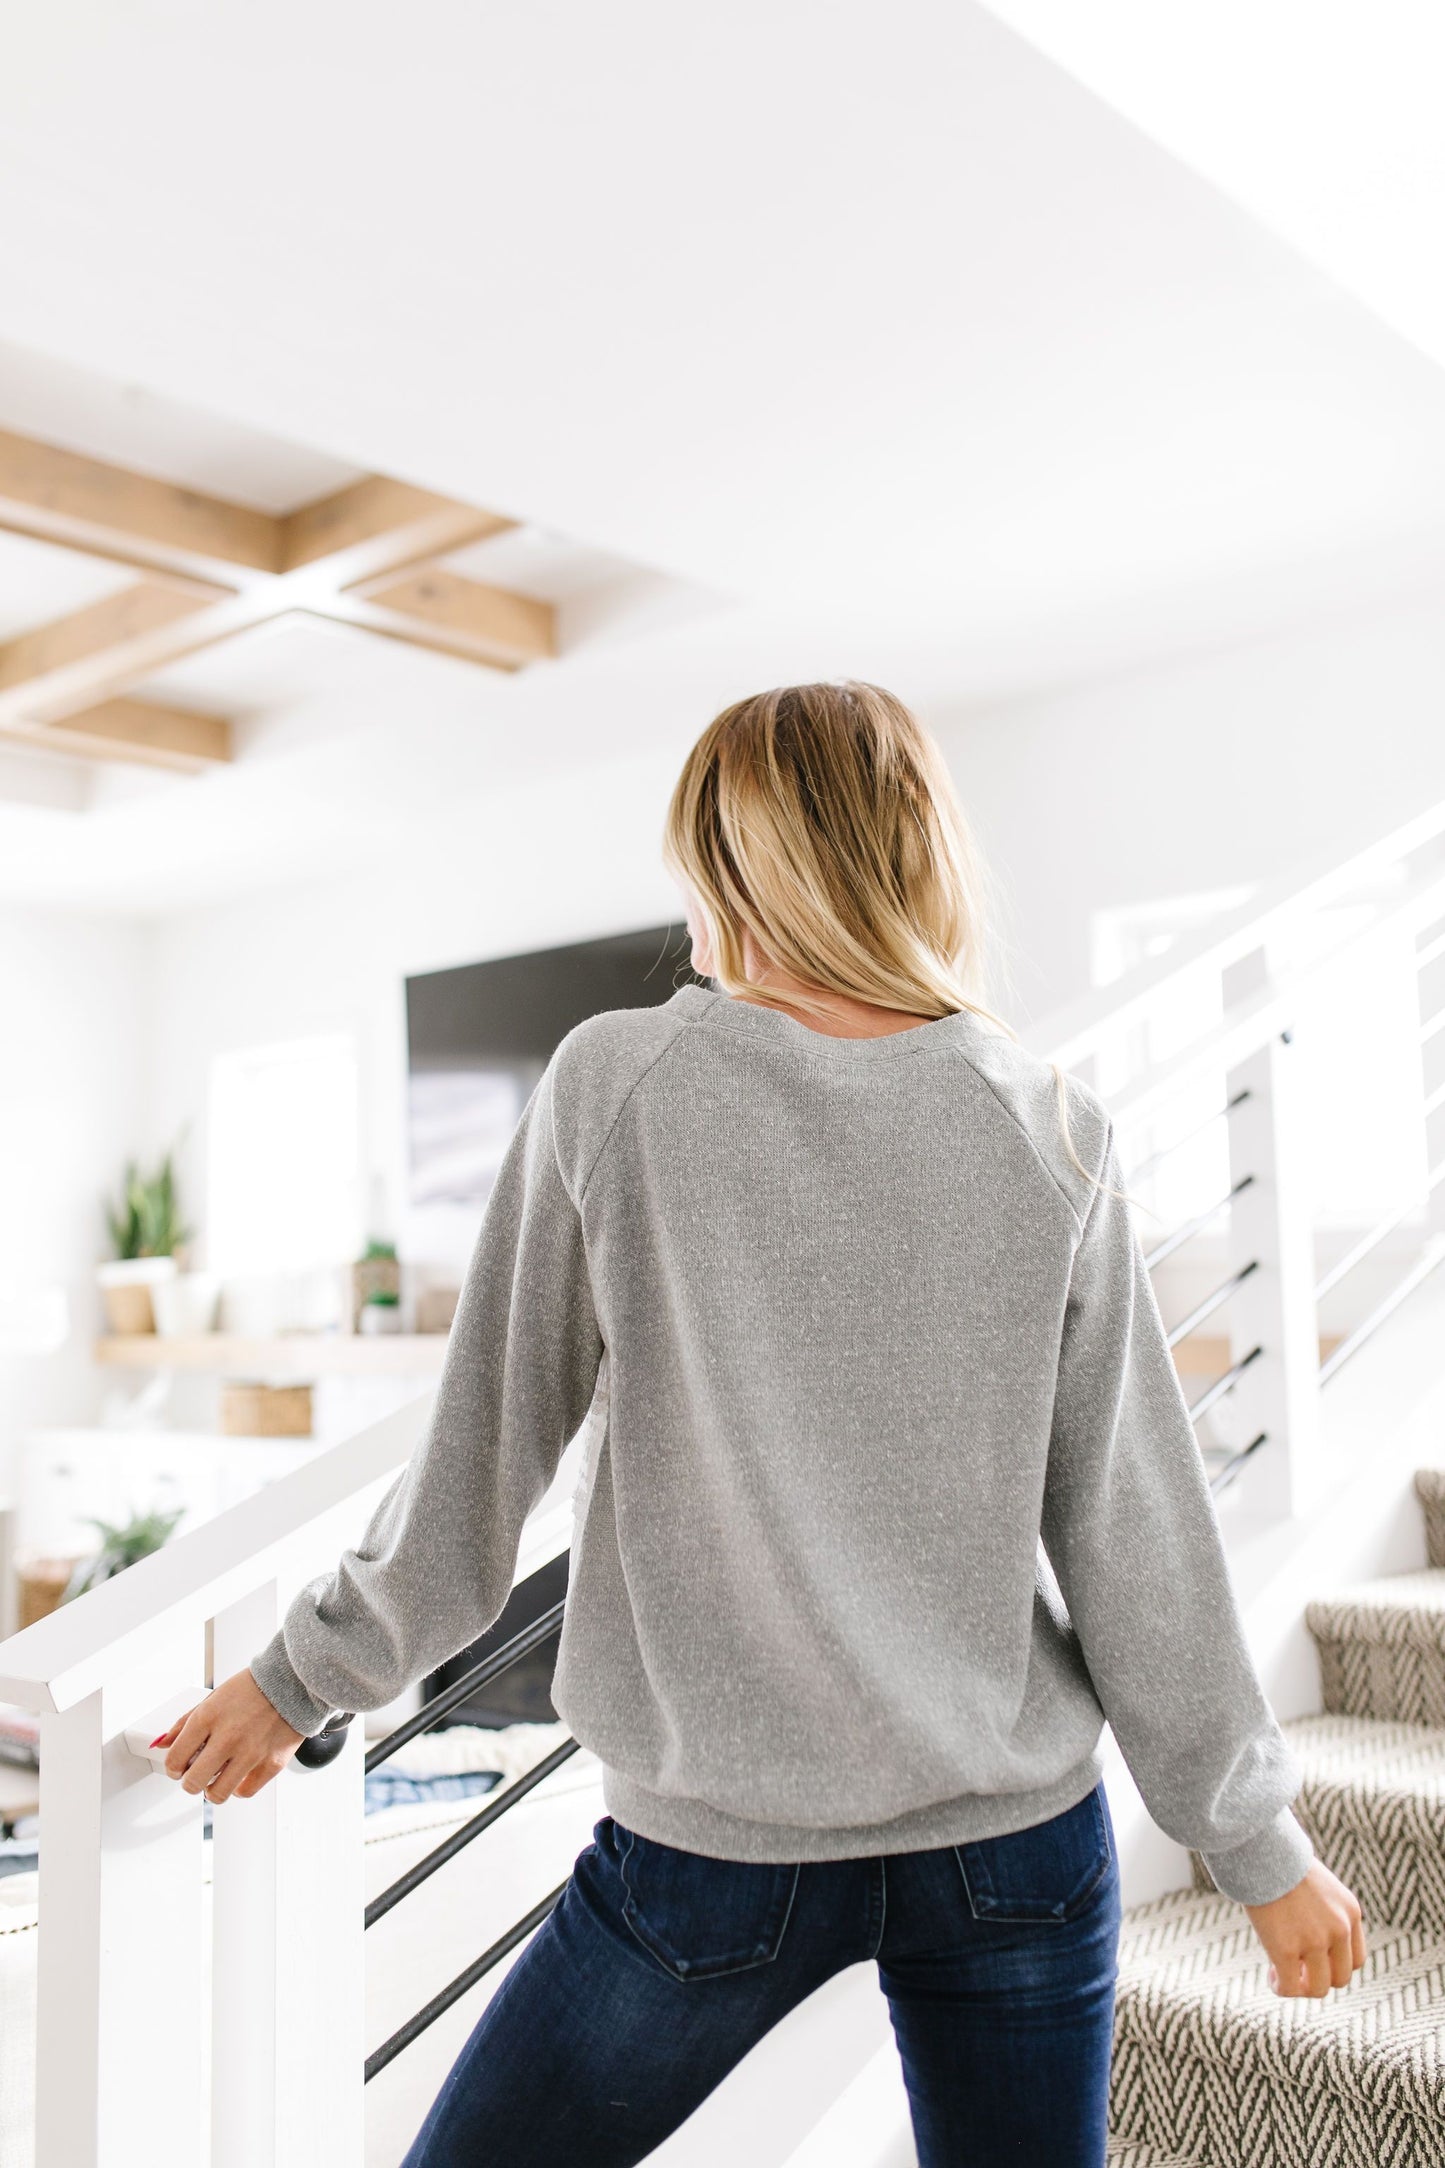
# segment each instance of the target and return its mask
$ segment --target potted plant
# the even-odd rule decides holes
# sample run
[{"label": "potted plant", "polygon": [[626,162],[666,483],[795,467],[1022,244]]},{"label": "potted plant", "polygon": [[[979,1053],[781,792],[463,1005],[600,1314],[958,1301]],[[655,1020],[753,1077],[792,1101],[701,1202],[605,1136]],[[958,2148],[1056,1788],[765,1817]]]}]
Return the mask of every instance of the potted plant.
[{"label": "potted plant", "polygon": [[76,1562],[60,1600],[68,1602],[162,1548],[173,1533],[185,1509],[163,1510],[155,1507],[147,1514],[136,1514],[125,1524],[114,1524],[89,1516],[89,1524],[96,1527],[102,1539],[100,1550]]},{"label": "potted plant", "polygon": [[397,1292],[380,1288],[366,1296],[361,1308],[358,1328],[361,1333],[367,1335],[400,1331],[400,1298]]},{"label": "potted plant", "polygon": [[120,1204],[106,1206],[106,1218],[116,1258],[99,1269],[108,1329],[115,1334],[149,1333],[157,1329],[152,1294],[157,1285],[175,1278],[179,1270],[177,1255],[190,1234],[180,1219],[171,1154],[166,1154],[153,1174],[146,1178],[134,1159],[126,1164]]},{"label": "potted plant", "polygon": [[378,1316],[368,1322],[367,1310],[394,1311],[399,1306],[401,1287],[400,1264],[394,1242],[373,1238],[367,1242],[362,1257],[352,1264],[351,1275],[352,1328],[361,1331],[396,1329],[397,1318]]}]

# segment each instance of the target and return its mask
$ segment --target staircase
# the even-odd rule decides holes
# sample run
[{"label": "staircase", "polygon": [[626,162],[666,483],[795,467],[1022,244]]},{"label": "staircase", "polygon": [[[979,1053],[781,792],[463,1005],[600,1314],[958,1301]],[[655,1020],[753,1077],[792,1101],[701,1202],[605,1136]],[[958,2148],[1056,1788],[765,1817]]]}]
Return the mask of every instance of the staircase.
[{"label": "staircase", "polygon": [[1284,1725],[1305,1776],[1294,1810],[1326,1864],[1356,1893],[1364,1912],[1366,1967],[1324,2000],[1279,1998],[1268,1988],[1268,1960],[1241,1905],[1217,1895],[1196,1855],[1193,1886],[1127,1912],[1121,1935],[1113,2072],[1111,2168],[1434,2168],[1445,2161],[1445,1469],[1427,1469],[1414,1482],[1426,1519],[1429,1568],[1359,1584],[1308,1604],[1306,1621],[1319,1649],[1325,1712]]}]

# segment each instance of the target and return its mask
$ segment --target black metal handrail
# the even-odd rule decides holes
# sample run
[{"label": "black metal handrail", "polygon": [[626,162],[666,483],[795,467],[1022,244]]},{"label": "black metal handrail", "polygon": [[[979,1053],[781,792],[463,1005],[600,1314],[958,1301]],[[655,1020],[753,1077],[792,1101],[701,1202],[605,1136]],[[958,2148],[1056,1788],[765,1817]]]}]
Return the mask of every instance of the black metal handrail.
[{"label": "black metal handrail", "polygon": [[1267,1441],[1268,1433],[1262,1430],[1245,1446],[1233,1454],[1209,1480],[1209,1489],[1216,1494],[1234,1481],[1249,1458]]},{"label": "black metal handrail", "polygon": [[1221,1198],[1178,1228],[1168,1237],[1144,1255],[1145,1268],[1150,1270],[1174,1253],[1225,1211],[1239,1194],[1255,1182],[1254,1174],[1245,1174]]},{"label": "black metal handrail", "polygon": [[558,1767],[579,1750],[579,1742],[570,1736],[548,1755],[492,1797],[484,1807],[376,1897],[365,1908],[364,1926],[368,1929],[417,1888]]},{"label": "black metal handrail", "polygon": [[[500,1675],[561,1629],[566,1601],[559,1599],[366,1752],[365,1768],[368,1775],[410,1741],[431,1729],[479,1687]],[[365,1907],[364,1928],[370,1928],[579,1750],[579,1741],[569,1737],[538,1763],[491,1797],[483,1807]],[[566,1887],[565,1882],[517,1923],[365,2060],[364,2081],[369,2082],[546,1918]]]},{"label": "black metal handrail", "polygon": [[425,1703],[420,1711],[405,1721],[366,1753],[365,1770],[369,1775],[400,1748],[433,1727],[480,1686],[500,1674],[561,1627],[565,1602],[558,1601],[495,1651],[471,1668],[443,1692]]},{"label": "black metal handrail", "polygon": [[1167,1334],[1167,1345],[1172,1350],[1227,1301],[1240,1285],[1259,1268],[1259,1260],[1253,1259],[1226,1279]]},{"label": "black metal handrail", "polygon": [[1135,1183],[1147,1172],[1220,1120],[1226,1119],[1237,1107],[1252,1095],[1246,1086],[1234,1094],[1220,1106],[1214,1109],[1173,1140],[1130,1168],[1128,1178]]},{"label": "black metal handrail", "polygon": [[364,2063],[364,2081],[368,2083],[476,1984],[488,1971],[546,1919],[568,1886],[564,1881],[528,1913],[381,2045]]},{"label": "black metal handrail", "polygon": [[1247,1368],[1263,1354],[1263,1346],[1256,1344],[1217,1379],[1189,1406],[1189,1416],[1192,1423],[1200,1420],[1204,1414],[1230,1391]]}]

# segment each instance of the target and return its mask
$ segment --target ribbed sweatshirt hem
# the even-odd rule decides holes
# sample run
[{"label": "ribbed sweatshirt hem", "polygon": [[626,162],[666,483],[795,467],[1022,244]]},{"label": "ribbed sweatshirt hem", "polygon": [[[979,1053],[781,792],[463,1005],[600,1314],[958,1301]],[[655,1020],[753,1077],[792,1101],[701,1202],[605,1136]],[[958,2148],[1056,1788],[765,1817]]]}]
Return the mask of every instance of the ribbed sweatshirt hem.
[{"label": "ribbed sweatshirt hem", "polygon": [[713,1857],[754,1863],[832,1860],[929,1849],[1005,1834],[1036,1825],[1065,1811],[1092,1791],[1103,1776],[1103,1760],[1097,1749],[1049,1787],[1005,1794],[965,1794],[924,1806],[887,1821],[850,1825],[801,1825],[739,1817],[698,1799],[658,1793],[610,1765],[602,1764],[603,1801],[612,1818],[642,1837]]}]

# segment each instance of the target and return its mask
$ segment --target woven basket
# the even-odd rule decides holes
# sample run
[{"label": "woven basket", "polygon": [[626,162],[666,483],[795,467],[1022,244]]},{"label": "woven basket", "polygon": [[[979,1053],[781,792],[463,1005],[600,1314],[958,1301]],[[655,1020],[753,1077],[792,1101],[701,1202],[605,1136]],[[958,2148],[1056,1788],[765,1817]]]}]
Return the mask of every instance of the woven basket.
[{"label": "woven basket", "polygon": [[36,1558],[17,1566],[18,1629],[23,1629],[51,1613],[57,1608],[78,1560],[74,1558]]},{"label": "woven basket", "polygon": [[311,1436],[313,1423],[312,1388],[309,1384],[277,1386],[246,1382],[228,1382],[222,1387],[220,1425],[222,1434],[271,1437]]},{"label": "woven basket", "polygon": [[151,1288],[148,1284],[138,1282],[104,1287],[101,1291],[107,1330],[113,1336],[130,1336],[155,1333],[155,1322]]}]

